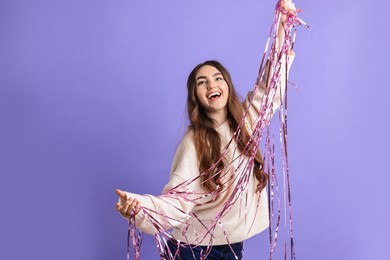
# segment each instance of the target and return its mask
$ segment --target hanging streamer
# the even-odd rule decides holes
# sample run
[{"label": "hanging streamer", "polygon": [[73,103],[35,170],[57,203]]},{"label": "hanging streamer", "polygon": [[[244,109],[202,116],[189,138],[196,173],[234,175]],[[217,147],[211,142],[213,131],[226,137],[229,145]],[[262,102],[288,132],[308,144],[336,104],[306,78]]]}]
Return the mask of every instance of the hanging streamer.
[{"label": "hanging streamer", "polygon": [[[296,32],[296,28],[301,25],[308,26],[296,16],[301,10],[285,11],[280,0],[276,5],[274,18],[261,62],[257,79],[251,95],[249,96],[243,119],[233,134],[232,138],[221,152],[221,158],[210,167],[207,171],[199,173],[196,177],[186,180],[157,197],[188,218],[181,224],[183,237],[190,232],[196,235],[197,244],[207,244],[206,249],[201,252],[201,259],[205,259],[211,250],[213,234],[217,227],[222,231],[226,244],[230,245],[229,236],[225,231],[221,220],[236,203],[243,203],[248,195],[247,191],[252,170],[254,166],[255,156],[265,132],[264,158],[265,166],[269,174],[268,184],[269,212],[269,221],[270,256],[271,260],[276,250],[281,221],[281,203],[279,193],[279,184],[276,172],[274,136],[270,134],[270,124],[271,118],[274,113],[274,99],[279,97],[281,105],[278,112],[280,124],[279,129],[279,137],[281,150],[283,185],[284,219],[289,226],[290,242],[289,252],[292,259],[296,259],[293,238],[290,175],[288,164],[287,119],[287,88],[289,59],[294,46]],[[177,226],[179,220],[149,208],[141,207],[140,211],[157,232],[153,235],[155,239],[158,251],[161,259],[175,259],[177,252],[172,252],[167,245],[168,240],[172,241],[176,247],[185,247],[193,250],[195,246],[174,239],[167,227]],[[192,191],[190,186],[199,180],[210,171],[214,172],[215,166],[229,154],[235,154],[231,163],[236,163],[239,168],[245,169],[239,174],[232,176],[227,176],[227,171],[216,171],[210,178],[217,176],[221,178],[226,177],[223,190],[209,193]],[[218,193],[231,188],[231,194],[212,221],[205,223],[193,212],[187,213],[170,200],[176,198],[198,205],[216,200]],[[264,81],[268,84],[260,106],[257,108],[259,112],[252,129],[251,136],[243,151],[238,150],[236,142],[240,135],[241,128],[247,125],[250,107],[255,98],[260,86]],[[130,245],[132,245],[135,260],[141,259],[140,251],[143,235],[136,227],[135,214],[133,213],[130,219],[128,228],[127,259],[130,260]],[[188,220],[194,218],[201,224],[203,230],[196,230],[186,224]],[[282,89],[277,87],[283,77],[285,81],[286,90],[283,94]],[[286,242],[283,246],[285,260],[288,253]],[[281,42],[278,36],[281,29],[285,32]],[[260,205],[260,195],[256,207]],[[281,75],[283,71],[286,75]]]}]

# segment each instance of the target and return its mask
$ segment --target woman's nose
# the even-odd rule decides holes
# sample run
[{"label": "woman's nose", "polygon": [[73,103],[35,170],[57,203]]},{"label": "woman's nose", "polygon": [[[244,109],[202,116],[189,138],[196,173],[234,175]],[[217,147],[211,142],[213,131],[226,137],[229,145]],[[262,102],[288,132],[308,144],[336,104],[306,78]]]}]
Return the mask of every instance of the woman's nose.
[{"label": "woman's nose", "polygon": [[207,89],[211,89],[217,86],[217,83],[213,81],[210,81],[207,85]]}]

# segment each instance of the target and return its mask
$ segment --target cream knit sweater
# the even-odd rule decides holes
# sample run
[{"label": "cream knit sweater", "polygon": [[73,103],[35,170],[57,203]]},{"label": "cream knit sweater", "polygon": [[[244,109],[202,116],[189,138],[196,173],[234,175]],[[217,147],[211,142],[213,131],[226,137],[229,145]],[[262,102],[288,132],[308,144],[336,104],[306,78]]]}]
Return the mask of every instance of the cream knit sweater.
[{"label": "cream knit sweater", "polygon": [[[222,180],[227,182],[224,190],[214,202],[207,198],[203,198],[194,202],[193,199],[198,198],[200,193],[204,193],[200,181],[198,164],[195,148],[191,131],[184,136],[178,147],[173,160],[169,181],[164,188],[162,196],[142,195],[127,192],[126,196],[138,199],[142,207],[153,210],[146,210],[165,230],[172,229],[172,234],[174,238],[188,244],[207,245],[211,242],[215,245],[240,242],[263,231],[269,226],[268,205],[266,188],[256,194],[257,181],[251,168],[249,179],[249,184],[247,188],[228,211],[221,217],[220,222],[215,225],[215,229],[209,230],[211,224],[231,195],[239,175],[244,173],[248,158],[242,157],[242,164],[237,158],[239,151],[234,149],[236,143],[233,141],[228,148],[228,153],[225,158],[228,162],[232,162],[225,170],[225,174]],[[135,226],[144,232],[152,234],[158,232],[154,224],[142,209],[135,217]],[[265,91],[265,85],[263,81],[250,107],[249,114],[250,121],[254,126]],[[221,147],[225,147],[231,139],[233,134],[227,121],[215,129],[220,136],[222,142]],[[163,194],[168,191],[187,180],[194,180],[177,189],[187,195]],[[285,66],[282,66],[281,81],[282,93],[285,88],[284,70]],[[280,98],[278,93],[275,98],[273,107],[275,112],[280,103]],[[293,60],[294,55],[289,56],[289,68]],[[247,107],[250,92],[244,102],[244,106]]]}]

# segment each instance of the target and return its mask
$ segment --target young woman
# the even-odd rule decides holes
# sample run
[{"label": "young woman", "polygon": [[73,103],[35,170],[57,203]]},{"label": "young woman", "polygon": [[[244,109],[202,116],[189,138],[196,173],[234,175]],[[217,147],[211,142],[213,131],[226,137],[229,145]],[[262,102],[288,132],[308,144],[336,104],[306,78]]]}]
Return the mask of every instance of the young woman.
[{"label": "young woman", "polygon": [[[235,90],[229,73],[218,61],[207,61],[196,66],[190,74],[187,83],[188,92],[187,105],[190,125],[186,134],[180,143],[174,157],[169,180],[160,196],[142,195],[116,190],[119,198],[116,208],[123,217],[128,218],[135,214],[135,226],[143,232],[154,234],[164,230],[172,229],[173,239],[169,240],[166,250],[166,259],[201,259],[201,255],[207,255],[207,259],[241,259],[244,240],[265,230],[269,226],[267,196],[266,191],[267,175],[263,169],[263,161],[259,151],[255,154],[253,164],[248,171],[249,154],[253,147],[250,141],[250,134],[258,118],[260,105],[267,86],[267,68],[254,99],[250,102],[251,91],[242,104]],[[235,131],[244,117],[244,112],[249,106],[248,115],[245,119],[245,123],[238,135],[233,137]],[[285,86],[286,66],[282,66],[281,79],[279,85],[283,93]],[[284,0],[281,5],[288,12],[296,10],[290,0]],[[273,103],[274,112],[280,103],[278,94]],[[280,41],[285,36],[282,28],[279,32]],[[294,54],[290,53],[288,61],[290,67]],[[241,195],[237,196],[239,188]],[[284,63],[287,57],[283,57]]]}]

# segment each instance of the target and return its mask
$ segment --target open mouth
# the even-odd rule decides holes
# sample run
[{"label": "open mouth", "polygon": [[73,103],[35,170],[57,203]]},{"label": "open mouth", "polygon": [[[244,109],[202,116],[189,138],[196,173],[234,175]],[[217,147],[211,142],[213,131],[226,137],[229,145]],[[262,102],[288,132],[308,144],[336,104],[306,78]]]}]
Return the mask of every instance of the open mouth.
[{"label": "open mouth", "polygon": [[220,92],[214,92],[210,93],[207,97],[209,99],[213,100],[218,98],[222,95],[221,94]]}]

